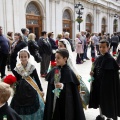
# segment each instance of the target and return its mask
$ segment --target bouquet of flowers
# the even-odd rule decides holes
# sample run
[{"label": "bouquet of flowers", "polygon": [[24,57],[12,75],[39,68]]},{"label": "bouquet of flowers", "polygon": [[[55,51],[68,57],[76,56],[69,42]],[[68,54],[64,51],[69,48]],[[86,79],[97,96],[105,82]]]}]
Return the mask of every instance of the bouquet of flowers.
[{"label": "bouquet of flowers", "polygon": [[[59,69],[55,69],[54,80],[54,84],[58,83],[59,82],[61,77],[61,73]],[[56,88],[53,90],[54,95],[59,98],[59,97],[61,90],[62,89]]]},{"label": "bouquet of flowers", "polygon": [[95,59],[93,56],[91,59],[92,63],[96,60]]},{"label": "bouquet of flowers", "polygon": [[3,81],[4,82],[8,84],[14,89],[15,89],[16,83],[16,77],[12,75],[9,75],[5,77]]},{"label": "bouquet of flowers", "polygon": [[[87,81],[90,82],[94,80],[94,77],[92,75],[91,78]],[[94,69],[94,64],[92,64],[91,71],[91,73]]]}]

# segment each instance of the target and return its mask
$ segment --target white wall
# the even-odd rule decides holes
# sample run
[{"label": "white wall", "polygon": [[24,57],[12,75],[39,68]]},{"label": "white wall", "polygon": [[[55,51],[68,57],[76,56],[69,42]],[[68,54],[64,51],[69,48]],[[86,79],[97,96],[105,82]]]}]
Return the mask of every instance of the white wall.
[{"label": "white wall", "polygon": [[[0,0],[0,13],[1,17],[0,20],[0,25],[3,26],[3,30],[5,34],[9,31],[17,32],[21,32],[21,28],[24,27],[26,27],[26,8],[29,2],[34,1],[38,4],[41,9],[42,14],[43,18],[43,30],[45,30],[49,32],[53,31],[55,34],[56,37],[58,33],[62,33],[63,28],[62,25],[62,18],[64,10],[67,9],[70,11],[72,18],[72,35],[74,39],[75,35],[75,34],[79,32],[77,28],[78,24],[75,20],[77,17],[77,15],[74,10],[74,5],[72,1],[73,0],[69,1],[70,2],[63,0],[65,1],[59,0],[61,1],[47,0]],[[112,33],[113,31],[113,20],[115,19],[114,16],[115,13],[120,14],[120,4],[105,2],[108,0],[96,0],[96,4],[94,4],[94,1],[88,2],[81,0],[82,5],[83,3],[84,8],[82,18],[83,16],[83,21],[81,24],[81,30],[86,30],[86,18],[87,14],[90,14],[92,17],[93,24],[92,28],[92,32],[96,31],[97,32],[101,32],[101,22],[103,17],[105,17],[107,23],[106,32],[108,32]],[[118,31],[120,31],[120,20],[118,17]],[[96,13],[97,8],[99,11],[100,9],[100,13]],[[109,6],[109,10],[108,8]]]}]

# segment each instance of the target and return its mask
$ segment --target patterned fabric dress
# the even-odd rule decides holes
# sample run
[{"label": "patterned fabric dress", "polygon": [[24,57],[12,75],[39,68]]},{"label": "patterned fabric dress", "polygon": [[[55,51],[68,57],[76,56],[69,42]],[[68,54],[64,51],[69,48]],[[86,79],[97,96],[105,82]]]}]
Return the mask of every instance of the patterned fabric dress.
[{"label": "patterned fabric dress", "polygon": [[19,114],[22,119],[23,120],[43,120],[44,108],[44,102],[42,98],[36,89],[30,84],[29,83],[25,78],[25,76],[30,76],[34,82],[38,87],[41,90],[39,91],[43,91],[41,86],[39,78],[37,74],[37,72],[35,68],[32,64],[28,63],[25,69],[22,65],[23,64],[18,64],[15,69],[14,74],[15,75],[17,79],[17,83],[16,90],[11,103],[11,107]]},{"label": "patterned fabric dress", "polygon": [[21,120],[43,120],[44,106],[45,106],[43,102],[41,97],[38,95],[39,99],[40,107],[37,112],[34,113],[30,115],[21,115],[19,116],[23,119]]}]

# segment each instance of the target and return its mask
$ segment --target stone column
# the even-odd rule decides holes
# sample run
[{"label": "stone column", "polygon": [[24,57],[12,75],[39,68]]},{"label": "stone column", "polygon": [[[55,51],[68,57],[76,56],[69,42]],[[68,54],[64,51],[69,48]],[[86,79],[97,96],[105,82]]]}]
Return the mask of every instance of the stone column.
[{"label": "stone column", "polygon": [[101,25],[100,20],[100,15],[99,17],[100,13],[100,10],[98,9],[96,9],[96,18],[97,16],[96,21],[97,19],[96,24],[97,24],[96,28],[97,32],[96,30],[97,33],[101,32],[100,29]]},{"label": "stone column", "polygon": [[3,31],[4,31],[4,15],[3,4],[3,0],[0,0],[0,16],[1,14],[0,22],[0,26],[2,26],[3,27]]},{"label": "stone column", "polygon": [[45,27],[46,25],[45,30],[48,32],[52,31],[50,29],[50,24],[51,26],[50,21],[50,17],[53,17],[51,16],[50,15],[50,10],[49,6],[50,4],[49,0],[45,0],[45,10],[46,16],[46,20]]},{"label": "stone column", "polygon": [[2,0],[1,4],[1,8],[3,11],[2,10],[2,15],[3,19],[1,27],[2,25],[4,33],[5,35],[7,32],[7,23],[6,10],[6,0]]},{"label": "stone column", "polygon": [[93,5],[93,10],[94,20],[93,24],[94,22],[93,32],[97,32],[97,24],[98,26],[97,21],[97,16],[96,11],[96,7],[97,6]]},{"label": "stone column", "polygon": [[6,0],[4,1],[8,2],[6,4],[6,28],[7,32],[10,31],[14,32],[14,24],[13,26],[14,22],[13,20],[14,16],[13,13],[14,15],[13,7],[13,0],[8,0],[10,1]]},{"label": "stone column", "polygon": [[14,31],[17,32],[21,32],[20,28],[21,28],[20,24],[20,20],[22,20],[22,18],[20,18],[20,11],[21,13],[20,8],[20,1],[16,0],[13,0],[13,15],[14,27]]},{"label": "stone column", "polygon": [[114,17],[112,13],[111,12],[109,16],[110,18],[110,27],[109,25],[110,34],[113,34],[113,17]]}]

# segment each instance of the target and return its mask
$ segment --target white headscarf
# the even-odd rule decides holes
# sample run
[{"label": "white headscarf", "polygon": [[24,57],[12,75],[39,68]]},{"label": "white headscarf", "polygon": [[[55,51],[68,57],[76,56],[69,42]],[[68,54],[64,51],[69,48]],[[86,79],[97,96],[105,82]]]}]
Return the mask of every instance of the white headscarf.
[{"label": "white headscarf", "polygon": [[69,51],[69,55],[72,55],[71,45],[70,45],[69,41],[65,39],[61,39],[60,41],[59,39],[59,42],[63,42],[63,44],[67,47],[65,48]]},{"label": "white headscarf", "polygon": [[67,63],[72,70],[73,70],[76,75],[78,75],[78,72],[76,67],[75,62],[73,58],[73,54],[71,48],[71,46],[68,40],[64,39],[62,39],[58,41],[61,42],[66,46],[66,50],[67,49],[69,53],[69,57]]},{"label": "white headscarf", "polygon": [[28,62],[32,63],[34,66],[33,61],[35,62],[34,58],[30,53],[28,49],[28,47],[26,47],[22,49],[18,52],[17,60],[17,64],[16,65],[22,62],[21,61],[20,62],[19,55],[21,51],[26,51],[29,55],[30,56]]}]

